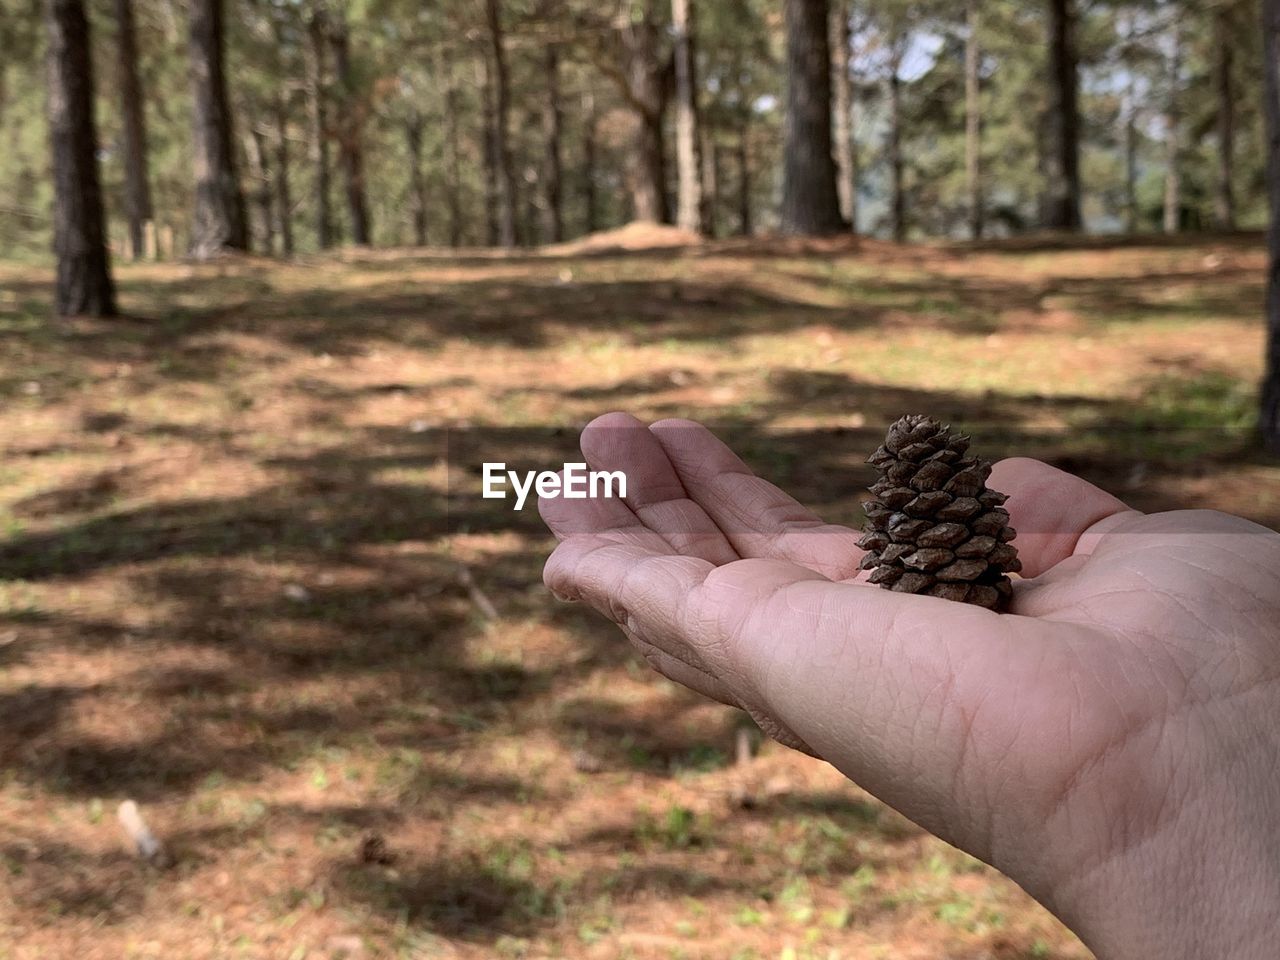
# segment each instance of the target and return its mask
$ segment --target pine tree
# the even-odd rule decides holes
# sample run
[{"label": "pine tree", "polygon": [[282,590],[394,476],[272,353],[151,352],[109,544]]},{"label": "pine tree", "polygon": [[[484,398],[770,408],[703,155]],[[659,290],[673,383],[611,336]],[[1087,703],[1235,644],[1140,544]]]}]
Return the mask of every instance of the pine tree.
[{"label": "pine tree", "polygon": [[485,12],[488,35],[490,64],[492,68],[492,101],[491,136],[496,187],[497,243],[509,249],[516,244],[516,207],[515,184],[510,146],[510,87],[500,0],[486,0]]},{"label": "pine tree", "polygon": [[306,81],[308,107],[310,160],[312,165],[314,187],[313,202],[317,247],[322,250],[327,249],[334,243],[333,221],[330,196],[331,168],[329,145],[326,36],[325,15],[323,9],[313,9],[308,17],[307,28],[309,47]]},{"label": "pine tree", "polygon": [[1264,55],[1267,172],[1270,208],[1270,225],[1268,239],[1270,256],[1266,308],[1268,336],[1267,341],[1264,379],[1261,391],[1260,429],[1264,444],[1272,453],[1280,455],[1280,0],[1262,0],[1262,32]]},{"label": "pine tree", "polygon": [[328,37],[338,94],[338,104],[336,128],[339,152],[339,162],[342,169],[349,218],[351,242],[359,247],[372,244],[372,228],[366,192],[364,137],[364,117],[366,106],[358,90],[351,50],[350,32],[343,10],[339,7],[327,17]]},{"label": "pine tree", "polygon": [[858,208],[858,155],[854,127],[854,86],[851,66],[852,14],[848,0],[835,0],[832,4],[831,25],[832,72],[834,110],[833,131],[840,210],[851,231],[857,234]]},{"label": "pine tree", "polygon": [[704,232],[704,202],[702,194],[699,119],[694,44],[694,18],[692,0],[672,0],[673,48],[676,95],[676,118],[677,194],[677,225],[698,234]]},{"label": "pine tree", "polygon": [[54,245],[56,257],[55,307],[60,315],[114,316],[117,311],[104,234],[104,220],[97,162],[97,139],[94,109],[90,33],[83,0],[45,0],[48,68],[48,111],[54,185]]},{"label": "pine tree", "polygon": [[192,250],[194,256],[201,259],[212,257],[225,250],[247,250],[248,240],[244,198],[238,180],[233,142],[233,127],[224,70],[224,41],[223,0],[191,0],[189,46],[193,92],[193,137],[196,189]]},{"label": "pine tree", "polygon": [[1080,125],[1078,105],[1079,87],[1076,45],[1076,0],[1048,0],[1049,104],[1046,116],[1046,138],[1044,158],[1045,183],[1042,215],[1044,226],[1055,229],[1074,231],[1082,227],[1080,168]]},{"label": "pine tree", "polygon": [[132,0],[115,0],[120,101],[122,118],[122,156],[125,175],[124,204],[130,239],[129,246],[133,259],[143,257],[145,245],[145,225],[154,218],[148,171],[149,160],[147,146],[144,99],[139,74],[136,35]]},{"label": "pine tree", "polygon": [[787,42],[787,90],[781,228],[784,233],[808,235],[836,233],[846,228],[840,213],[832,146],[831,75],[829,40],[829,8],[827,0],[785,0]]}]

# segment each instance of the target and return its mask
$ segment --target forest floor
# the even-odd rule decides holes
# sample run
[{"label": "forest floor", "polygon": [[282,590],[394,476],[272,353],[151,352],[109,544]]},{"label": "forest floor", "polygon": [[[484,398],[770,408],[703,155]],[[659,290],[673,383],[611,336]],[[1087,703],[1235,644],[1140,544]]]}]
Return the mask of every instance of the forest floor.
[{"label": "forest floor", "polygon": [[[1008,880],[918,830],[820,763],[765,743],[746,763],[734,760],[742,717],[655,677],[598,617],[554,602],[539,584],[549,541],[533,510],[479,497],[479,463],[498,459],[527,471],[574,459],[576,428],[607,409],[707,419],[760,471],[834,519],[857,522],[867,454],[899,413],[924,411],[964,426],[987,453],[1037,455],[1084,474],[1140,507],[1217,506],[1280,528],[1280,466],[1252,453],[1249,431],[1262,352],[1263,244],[1253,237],[1168,243],[901,248],[879,243],[723,242],[685,249],[611,250],[608,244],[527,257],[390,251],[279,264],[247,257],[212,265],[119,266],[125,320],[50,322],[47,269],[0,265],[0,958],[334,958],[338,957],[1087,958],[1084,948]],[[165,870],[128,854],[114,812],[122,799],[136,799],[175,861]]]}]

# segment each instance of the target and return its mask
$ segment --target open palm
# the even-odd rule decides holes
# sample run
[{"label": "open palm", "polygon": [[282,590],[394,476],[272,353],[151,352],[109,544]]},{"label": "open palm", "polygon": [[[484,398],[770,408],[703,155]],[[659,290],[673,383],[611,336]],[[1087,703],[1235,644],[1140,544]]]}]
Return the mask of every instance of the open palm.
[{"label": "open palm", "polygon": [[1006,493],[1024,572],[1007,615],[931,597],[896,594],[860,582],[856,530],[827,524],[748,468],[705,428],[685,420],[646,425],[622,413],[594,421],[582,434],[582,453],[593,469],[623,470],[629,479],[626,501],[543,499],[540,512],[561,542],[546,565],[545,582],[562,598],[583,600],[619,624],[650,663],[669,678],[749,712],[776,739],[820,757],[925,828],[1003,870],[1070,925],[1105,957],[1270,957],[1280,925],[1280,536],[1241,519],[1203,510],[1141,515],[1087,482],[1030,459],[997,463],[989,485]]}]

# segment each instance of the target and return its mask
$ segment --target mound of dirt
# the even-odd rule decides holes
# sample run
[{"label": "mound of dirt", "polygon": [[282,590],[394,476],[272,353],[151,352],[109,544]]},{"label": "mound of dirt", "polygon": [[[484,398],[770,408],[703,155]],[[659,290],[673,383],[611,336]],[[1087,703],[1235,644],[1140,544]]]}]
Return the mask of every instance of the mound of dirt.
[{"label": "mound of dirt", "polygon": [[619,228],[595,233],[572,241],[543,247],[543,251],[549,254],[570,256],[591,253],[619,251],[634,251],[677,248],[695,245],[702,241],[696,233],[674,226],[643,222],[633,222]]}]

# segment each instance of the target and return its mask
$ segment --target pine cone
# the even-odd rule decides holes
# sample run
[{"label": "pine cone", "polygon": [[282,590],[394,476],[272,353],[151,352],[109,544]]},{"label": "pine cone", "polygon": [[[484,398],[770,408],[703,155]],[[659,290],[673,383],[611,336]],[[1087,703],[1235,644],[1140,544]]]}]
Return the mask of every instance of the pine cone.
[{"label": "pine cone", "polygon": [[993,464],[966,455],[970,437],[951,434],[949,427],[923,415],[908,415],[890,426],[885,442],[868,460],[882,476],[870,489],[874,499],[863,503],[867,519],[859,546],[867,551],[860,568],[874,570],[869,581],[896,592],[925,594],[1000,610],[1013,591],[1007,573],[1021,570],[1007,511],[1002,508],[1006,495],[985,487]]}]

